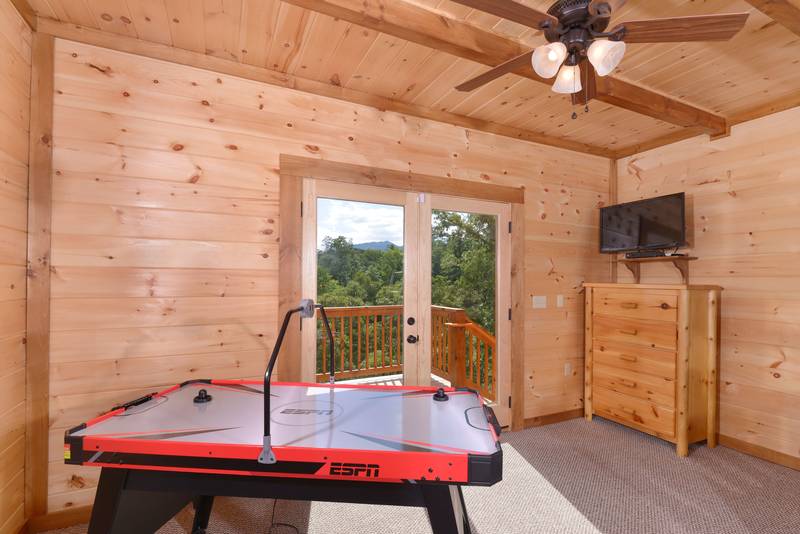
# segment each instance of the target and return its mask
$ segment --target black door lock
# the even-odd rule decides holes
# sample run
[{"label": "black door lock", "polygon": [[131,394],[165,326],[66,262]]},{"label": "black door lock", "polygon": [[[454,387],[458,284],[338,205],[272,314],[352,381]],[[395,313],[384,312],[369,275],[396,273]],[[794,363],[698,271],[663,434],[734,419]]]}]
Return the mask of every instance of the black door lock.
[{"label": "black door lock", "polygon": [[418,339],[418,337],[412,334],[413,335],[408,335],[407,339],[406,339],[408,343],[413,344],[417,343]]}]

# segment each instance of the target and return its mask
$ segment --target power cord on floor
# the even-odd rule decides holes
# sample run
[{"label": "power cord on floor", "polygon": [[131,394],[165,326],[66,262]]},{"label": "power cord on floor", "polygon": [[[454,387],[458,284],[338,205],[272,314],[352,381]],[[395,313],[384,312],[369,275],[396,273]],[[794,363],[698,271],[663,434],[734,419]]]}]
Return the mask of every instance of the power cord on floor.
[{"label": "power cord on floor", "polygon": [[286,527],[294,530],[298,534],[299,534],[299,529],[295,526],[287,523],[279,522],[275,523],[275,517],[277,506],[279,501],[275,498],[270,521],[270,525],[267,534],[272,534],[273,529],[277,527]]}]

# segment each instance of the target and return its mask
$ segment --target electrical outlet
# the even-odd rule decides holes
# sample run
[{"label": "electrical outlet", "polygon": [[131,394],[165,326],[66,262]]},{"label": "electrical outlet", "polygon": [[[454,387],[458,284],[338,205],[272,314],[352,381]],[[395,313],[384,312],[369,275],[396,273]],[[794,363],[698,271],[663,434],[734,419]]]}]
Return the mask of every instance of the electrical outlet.
[{"label": "electrical outlet", "polygon": [[572,366],[570,362],[566,362],[564,365],[564,376],[568,377],[572,375]]}]

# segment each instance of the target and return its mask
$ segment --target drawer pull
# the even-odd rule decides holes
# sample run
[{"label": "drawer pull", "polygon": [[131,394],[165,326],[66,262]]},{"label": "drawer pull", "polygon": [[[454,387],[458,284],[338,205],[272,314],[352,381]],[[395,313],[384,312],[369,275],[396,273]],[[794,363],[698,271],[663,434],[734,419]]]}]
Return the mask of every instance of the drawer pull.
[{"label": "drawer pull", "polygon": [[619,357],[622,360],[629,362],[634,363],[638,361],[638,358],[635,356],[633,356],[625,354],[620,354]]},{"label": "drawer pull", "polygon": [[662,303],[660,306],[661,309],[666,310],[670,309],[672,307],[667,303]]},{"label": "drawer pull", "polygon": [[628,335],[636,336],[638,334],[638,330],[634,330],[620,330],[620,333]]},{"label": "drawer pull", "polygon": [[620,384],[630,388],[636,388],[638,384],[634,381],[629,380],[625,379],[619,379]]},{"label": "drawer pull", "polygon": [[632,302],[624,302],[620,304],[623,309],[637,309],[638,307],[638,303]]}]

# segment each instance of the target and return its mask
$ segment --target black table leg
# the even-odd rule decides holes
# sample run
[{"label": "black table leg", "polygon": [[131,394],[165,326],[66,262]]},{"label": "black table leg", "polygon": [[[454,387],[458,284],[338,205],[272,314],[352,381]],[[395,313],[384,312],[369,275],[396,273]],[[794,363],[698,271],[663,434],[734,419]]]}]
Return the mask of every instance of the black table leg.
[{"label": "black table leg", "polygon": [[194,499],[195,512],[192,530],[192,534],[205,534],[209,521],[213,506],[214,498],[213,496],[200,496]]},{"label": "black table leg", "polygon": [[192,495],[182,493],[141,491],[126,489],[130,471],[126,469],[110,468],[103,468],[101,474],[88,531],[88,534],[142,534],[155,532],[192,500]]},{"label": "black table leg", "polygon": [[421,485],[420,487],[427,510],[433,533],[438,534],[470,534],[470,529],[463,498],[460,486],[430,485]]}]

